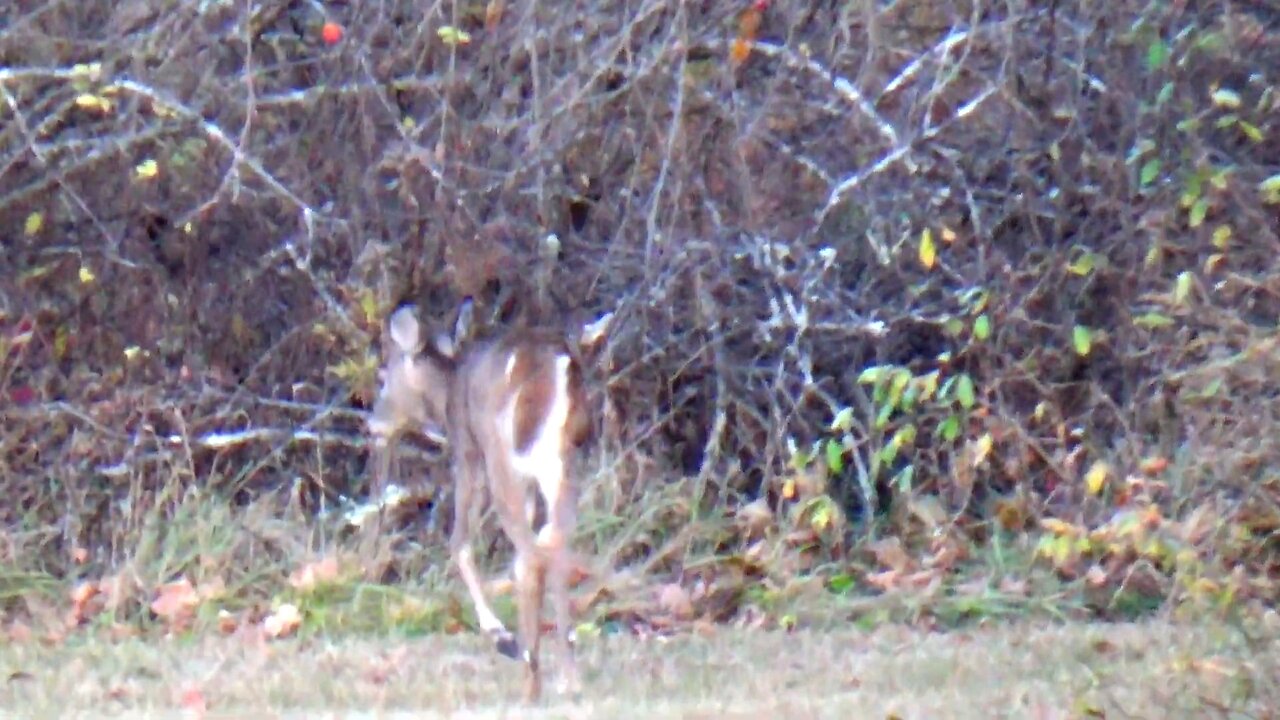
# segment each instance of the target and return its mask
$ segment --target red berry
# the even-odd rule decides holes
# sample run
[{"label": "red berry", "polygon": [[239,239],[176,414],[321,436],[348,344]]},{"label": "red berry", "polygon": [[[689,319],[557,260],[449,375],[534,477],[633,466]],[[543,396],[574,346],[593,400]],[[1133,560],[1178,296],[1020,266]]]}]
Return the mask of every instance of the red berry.
[{"label": "red berry", "polygon": [[337,43],[342,39],[343,31],[342,27],[334,21],[328,21],[323,24],[321,36],[324,42],[329,45],[333,45]]}]

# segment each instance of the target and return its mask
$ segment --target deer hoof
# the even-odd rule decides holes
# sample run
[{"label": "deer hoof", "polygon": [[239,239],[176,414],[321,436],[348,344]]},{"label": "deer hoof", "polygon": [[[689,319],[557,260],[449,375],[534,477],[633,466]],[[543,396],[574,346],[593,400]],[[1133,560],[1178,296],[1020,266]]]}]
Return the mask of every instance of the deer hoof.
[{"label": "deer hoof", "polygon": [[520,656],[520,651],[519,644],[515,636],[510,631],[499,631],[494,634],[495,647],[497,652],[506,657],[517,660]]}]

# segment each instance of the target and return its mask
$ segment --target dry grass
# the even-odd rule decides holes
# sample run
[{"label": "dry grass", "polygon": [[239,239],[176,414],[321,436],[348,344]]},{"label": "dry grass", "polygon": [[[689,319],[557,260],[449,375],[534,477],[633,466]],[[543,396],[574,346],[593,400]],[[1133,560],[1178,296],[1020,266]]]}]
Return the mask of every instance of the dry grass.
[{"label": "dry grass", "polygon": [[107,643],[84,639],[52,647],[30,642],[0,648],[0,709],[32,717],[62,716],[171,717],[199,715],[189,707],[207,703],[206,717],[645,717],[726,718],[740,717],[1069,718],[1102,711],[1108,717],[1267,717],[1280,703],[1280,661],[1274,628],[1263,640],[1246,641],[1238,630],[1217,623],[1175,624],[1155,621],[1137,624],[1040,625],[1012,624],[994,628],[928,634],[894,625],[867,634],[851,630],[784,633],[722,630],[707,638],[691,635],[664,640],[618,636],[582,641],[587,695],[577,706],[554,699],[535,711],[516,704],[518,665],[494,655],[478,637],[434,635],[417,639],[389,638],[303,639],[266,644],[237,637]]}]

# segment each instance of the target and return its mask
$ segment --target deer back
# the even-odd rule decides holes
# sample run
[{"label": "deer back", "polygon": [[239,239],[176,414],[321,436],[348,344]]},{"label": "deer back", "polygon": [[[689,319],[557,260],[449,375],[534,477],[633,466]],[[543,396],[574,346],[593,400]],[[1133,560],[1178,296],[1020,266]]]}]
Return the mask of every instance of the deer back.
[{"label": "deer back", "polygon": [[449,399],[449,416],[456,422],[463,421],[468,427],[450,428],[450,433],[465,432],[473,436],[483,432],[478,423],[511,423],[500,429],[510,434],[511,451],[519,455],[526,454],[548,429],[562,432],[563,451],[582,446],[590,437],[590,415],[587,409],[581,366],[565,338],[549,330],[523,329],[509,331],[492,338],[477,340],[462,348],[454,390]]}]

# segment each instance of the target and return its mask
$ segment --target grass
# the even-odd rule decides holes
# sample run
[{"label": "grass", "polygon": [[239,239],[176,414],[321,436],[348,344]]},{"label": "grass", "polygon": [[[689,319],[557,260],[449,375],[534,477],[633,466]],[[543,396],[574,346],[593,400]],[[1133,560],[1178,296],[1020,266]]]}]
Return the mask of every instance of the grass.
[{"label": "grass", "polygon": [[[533,710],[517,703],[521,667],[497,655],[474,632],[469,602],[448,567],[445,539],[425,530],[416,505],[376,535],[353,534],[336,514],[312,516],[291,504],[292,495],[264,496],[244,508],[214,501],[199,487],[172,489],[137,524],[119,527],[112,563],[86,550],[61,573],[45,567],[37,536],[15,536],[0,562],[0,621],[11,637],[0,649],[0,717],[196,717],[895,718],[1268,718],[1280,704],[1280,623],[1255,594],[1194,564],[1143,585],[1139,572],[1118,574],[1124,583],[1097,582],[1061,571],[1098,562],[1077,552],[1056,565],[1038,554],[1043,534],[996,535],[991,545],[970,547],[963,536],[931,534],[923,545],[897,540],[824,554],[823,534],[787,509],[769,518],[771,533],[739,537],[743,517],[697,516],[675,483],[650,491],[625,521],[603,482],[592,486],[579,540],[607,593],[583,593],[600,601],[580,613],[585,694],[577,704],[553,697]],[[285,604],[299,609],[298,634],[268,641],[263,618]],[[1109,530],[1097,537],[1135,552],[1183,526],[1163,519],[1158,532],[1128,537]],[[489,567],[495,607],[510,623],[515,612],[509,592],[499,592],[507,565]],[[644,632],[656,626],[680,631],[665,639]],[[1196,589],[1169,603],[1169,589]],[[544,653],[551,686],[556,658]],[[1132,622],[1087,622],[1100,616]]]},{"label": "grass", "polygon": [[[715,718],[966,718],[1187,717],[1264,718],[1280,705],[1280,630],[1248,641],[1240,631],[1217,622],[1182,624],[1155,621],[1115,624],[1032,624],[1017,622],[938,634],[888,624],[867,633],[854,630],[771,632],[722,628],[665,639],[615,635],[581,641],[585,694],[576,705],[551,696],[534,710],[518,705],[519,665],[495,655],[478,635],[433,635],[415,638],[324,636],[269,642],[238,635],[106,642],[83,636],[53,646],[31,641],[0,647],[0,711],[23,717],[174,717],[200,715],[191,708],[204,705],[203,717],[356,718],[376,717]],[[554,673],[555,657],[548,651],[545,665]]]}]

